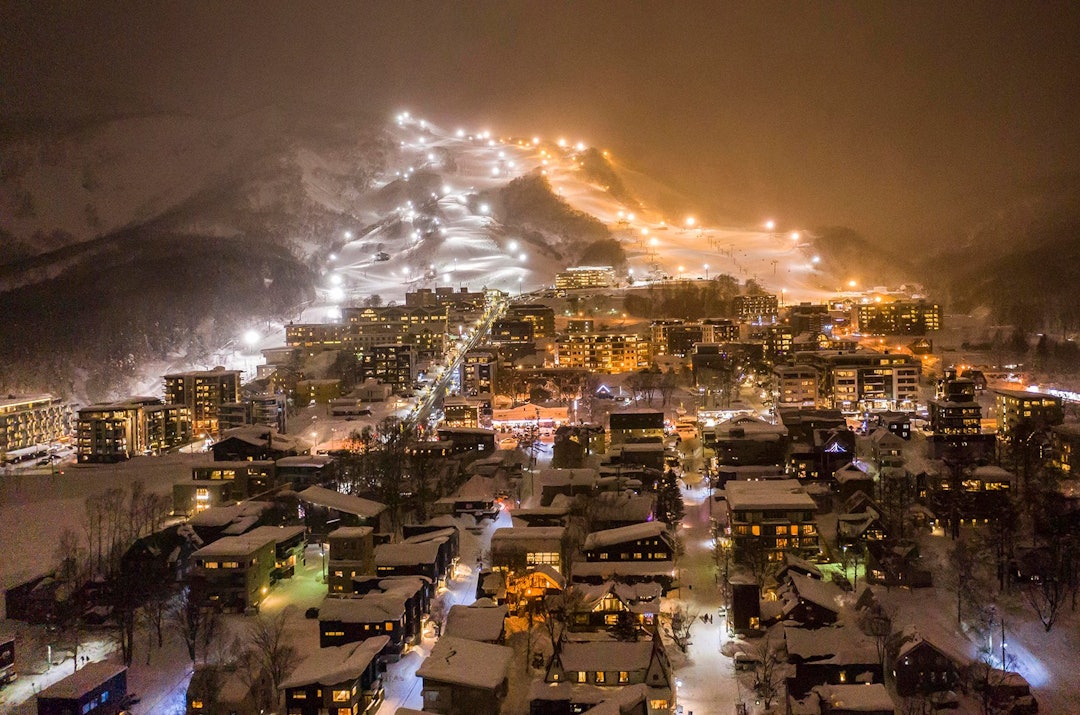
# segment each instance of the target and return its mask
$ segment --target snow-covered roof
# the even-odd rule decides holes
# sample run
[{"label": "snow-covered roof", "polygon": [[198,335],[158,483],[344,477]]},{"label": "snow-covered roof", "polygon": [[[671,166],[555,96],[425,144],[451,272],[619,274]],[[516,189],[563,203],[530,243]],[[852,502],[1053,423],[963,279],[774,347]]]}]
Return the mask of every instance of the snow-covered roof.
[{"label": "snow-covered roof", "polygon": [[300,492],[298,496],[301,500],[365,518],[375,518],[388,507],[381,503],[318,486],[311,486]]},{"label": "snow-covered roof", "polygon": [[315,455],[303,455],[284,457],[276,460],[275,464],[279,467],[299,468],[301,467],[316,468],[321,468],[326,466],[334,460],[326,455]]},{"label": "snow-covered roof", "polygon": [[374,659],[389,642],[389,636],[376,636],[357,643],[351,643],[335,647],[320,648],[299,663],[292,673],[281,685],[283,689],[300,687],[316,684],[331,686],[359,678]]},{"label": "snow-covered roof", "polygon": [[871,442],[878,446],[884,445],[895,446],[903,446],[906,442],[894,433],[883,427],[878,427],[870,436]]},{"label": "snow-covered roof", "polygon": [[326,596],[320,606],[319,621],[331,621],[347,623],[376,623],[397,620],[403,616],[405,603],[409,596],[399,593],[390,593],[372,592],[358,598]]},{"label": "snow-covered roof", "polygon": [[607,705],[616,708],[610,711],[613,715],[620,712],[623,706],[630,707],[647,699],[649,687],[643,683],[618,687],[602,686],[562,682],[558,683],[548,683],[538,679],[531,684],[529,692],[529,700],[564,701],[585,704],[595,703],[596,707],[591,708],[585,712],[595,715],[606,711],[596,709],[602,705]]},{"label": "snow-covered roof", "polygon": [[125,666],[104,662],[96,662],[85,665],[77,671],[50,686],[38,694],[38,698],[55,698],[76,699],[86,694],[118,674],[126,670]]},{"label": "snow-covered roof", "polygon": [[666,532],[667,524],[663,522],[653,521],[593,532],[587,536],[583,546],[584,550],[589,550],[608,547],[613,545],[650,538],[658,537]]},{"label": "snow-covered roof", "polygon": [[507,605],[483,607],[474,605],[468,606],[458,604],[451,607],[447,617],[443,632],[444,636],[453,636],[480,641],[496,641],[502,636],[504,629],[504,622],[508,612]]},{"label": "snow-covered roof", "polygon": [[199,549],[192,554],[192,558],[239,556],[245,556],[259,550],[267,545],[278,542],[278,537],[267,532],[257,533],[261,530],[255,530],[254,532],[237,536],[225,536]]},{"label": "snow-covered roof", "polygon": [[792,571],[789,575],[792,583],[799,597],[834,612],[839,612],[844,593],[836,584],[808,577]]},{"label": "snow-covered roof", "polygon": [[861,466],[853,462],[848,462],[833,473],[834,478],[841,483],[845,483],[854,480],[869,480],[871,477]]},{"label": "snow-covered roof", "polygon": [[752,481],[729,481],[723,490],[727,501],[733,510],[747,509],[797,509],[812,510],[816,509],[816,504],[798,480]]},{"label": "snow-covered roof", "polygon": [[822,573],[818,566],[789,552],[785,552],[783,557],[785,568],[805,571],[809,575],[818,579],[822,578]]},{"label": "snow-covered roof", "polygon": [[303,452],[310,449],[310,445],[302,440],[271,430],[264,426],[243,426],[224,431],[217,441],[219,443],[233,439],[258,447],[272,446],[275,450]]},{"label": "snow-covered roof", "polygon": [[494,480],[489,477],[485,477],[476,473],[457,490],[456,498],[461,499],[493,499],[494,495]]},{"label": "snow-covered roof", "polygon": [[560,655],[563,668],[568,671],[642,671],[648,668],[651,658],[653,645],[650,640],[634,642],[620,641],[568,642],[562,645]]},{"label": "snow-covered roof", "polygon": [[504,527],[495,530],[492,534],[491,540],[493,548],[496,543],[519,542],[523,543],[532,542],[541,542],[548,544],[561,541],[565,532],[565,527],[537,527],[511,528]]},{"label": "snow-covered roof", "polygon": [[421,664],[416,673],[419,677],[445,683],[492,690],[498,687],[507,677],[510,662],[513,652],[511,648],[450,636],[443,636],[433,647],[431,653]]},{"label": "snow-covered roof", "polygon": [[655,498],[651,495],[637,495],[632,492],[617,493],[605,492],[596,496],[597,517],[601,519],[646,522],[652,514],[655,502]]},{"label": "snow-covered roof", "polygon": [[782,425],[774,425],[759,418],[745,416],[741,416],[717,424],[714,429],[717,439],[742,439],[754,441],[768,441],[775,442],[787,436],[789,430]]},{"label": "snow-covered roof", "polygon": [[367,526],[355,526],[353,527],[340,527],[329,533],[327,538],[341,538],[348,539],[361,538],[365,537],[373,532],[373,527]]},{"label": "snow-covered roof", "polygon": [[573,469],[545,469],[540,472],[536,480],[538,484],[553,486],[563,486],[575,484],[593,484],[599,476],[597,469],[583,468],[575,468]]},{"label": "snow-covered roof", "polygon": [[838,685],[828,685],[818,686],[814,688],[829,704],[831,708],[857,712],[871,712],[882,711],[893,712],[895,707],[884,684],[874,684]]},{"label": "snow-covered roof", "polygon": [[374,558],[376,566],[403,566],[434,563],[437,559],[440,545],[446,541],[445,536],[440,538],[419,543],[407,543],[381,544],[375,547]]},{"label": "snow-covered roof", "polygon": [[257,517],[272,507],[271,503],[258,501],[245,501],[234,505],[211,507],[196,514],[189,519],[188,523],[194,526],[209,527],[223,527],[235,521],[251,516]]},{"label": "snow-covered roof", "polygon": [[788,655],[819,663],[844,664],[876,664],[880,659],[875,643],[858,629],[850,627],[838,626],[811,630],[802,628],[788,627],[783,628]]},{"label": "snow-covered roof", "polygon": [[437,541],[442,542],[453,537],[457,532],[456,526],[446,526],[448,527],[438,529],[431,531],[414,535],[404,539],[402,543],[415,544]]}]

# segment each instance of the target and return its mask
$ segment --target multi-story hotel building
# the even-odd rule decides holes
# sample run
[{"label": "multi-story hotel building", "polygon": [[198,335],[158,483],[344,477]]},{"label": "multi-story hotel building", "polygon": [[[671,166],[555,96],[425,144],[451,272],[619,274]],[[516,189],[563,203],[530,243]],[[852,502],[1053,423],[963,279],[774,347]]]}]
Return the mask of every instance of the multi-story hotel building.
[{"label": "multi-story hotel building", "polygon": [[809,365],[778,365],[773,369],[774,391],[775,403],[777,407],[812,408],[817,406],[820,376],[817,369]]},{"label": "multi-story hotel building", "polygon": [[139,454],[161,451],[190,442],[192,438],[191,411],[187,405],[164,404],[156,397],[134,397],[124,401],[87,406],[78,411],[76,435],[77,458],[80,463],[109,463],[122,461]]},{"label": "multi-story hotel building", "polygon": [[1000,389],[995,390],[999,439],[1008,439],[1012,437],[1025,425],[1035,429],[1054,426],[1062,423],[1063,419],[1062,402],[1061,398],[1053,395],[1036,392]]},{"label": "multi-story hotel building", "polygon": [[196,433],[218,434],[219,430],[218,419],[218,410],[223,403],[233,403],[239,401],[239,391],[241,379],[241,371],[216,368],[212,370],[170,374],[164,376],[165,403],[186,406],[191,410],[192,429]]},{"label": "multi-story hotel building", "polygon": [[349,327],[345,338],[347,346],[360,356],[373,346],[401,343],[413,345],[420,359],[443,355],[449,323],[447,305],[432,307],[408,307],[402,306],[351,308],[345,310],[345,319]]},{"label": "multi-story hotel building", "polygon": [[416,376],[417,352],[412,345],[402,344],[374,345],[361,354],[359,369],[361,380],[375,379],[382,383],[398,386],[404,386],[412,384]]},{"label": "multi-story hotel building", "polygon": [[787,550],[807,557],[816,554],[819,548],[818,532],[814,516],[817,505],[797,480],[765,480],[761,481],[728,481],[723,489],[728,511],[728,521],[737,559],[745,558],[758,550],[766,551],[770,560],[779,561]]},{"label": "multi-story hotel building", "polygon": [[287,347],[300,348],[308,357],[325,350],[337,350],[345,348],[349,325],[342,323],[291,323],[285,326],[285,339]]},{"label": "multi-story hotel building", "polygon": [[735,296],[733,302],[736,316],[741,322],[752,323],[770,323],[776,321],[778,314],[778,300],[776,295],[763,293],[761,294]]},{"label": "multi-story hotel building", "polygon": [[511,306],[507,311],[507,319],[524,320],[532,323],[534,327],[533,332],[534,338],[539,339],[553,337],[555,332],[555,317],[553,308],[546,305],[525,304]]},{"label": "multi-story hotel building", "polygon": [[498,371],[498,355],[494,350],[478,349],[465,353],[459,366],[459,379],[463,395],[474,396],[493,393]]},{"label": "multi-story hotel building", "polygon": [[852,413],[861,409],[910,411],[915,409],[918,392],[918,382],[921,371],[921,363],[910,355],[882,353],[866,351],[851,353],[800,353],[798,360],[808,360],[822,371],[826,396],[831,399],[833,408]]},{"label": "multi-story hotel building", "polygon": [[936,434],[949,439],[977,435],[981,433],[981,406],[976,400],[976,386],[972,380],[964,378],[944,380],[939,388],[939,396],[928,403],[931,430]]},{"label": "multi-story hotel building", "polygon": [[610,266],[580,266],[569,268],[565,271],[556,274],[555,283],[556,289],[564,290],[603,287],[608,287],[614,285],[616,281],[614,268]]},{"label": "multi-story hotel building", "polygon": [[43,446],[64,438],[70,433],[72,413],[70,405],[59,399],[48,394],[0,399],[0,456],[18,450]]},{"label": "multi-story hotel building", "polygon": [[586,333],[574,333],[557,338],[555,345],[555,362],[557,367],[576,368],[608,373],[616,373],[636,371],[649,366],[650,354],[648,341],[636,334]]},{"label": "multi-story hotel building", "polygon": [[941,309],[939,304],[920,300],[916,301],[899,300],[888,302],[871,302],[857,305],[854,312],[858,331],[864,335],[920,335],[941,329]]}]

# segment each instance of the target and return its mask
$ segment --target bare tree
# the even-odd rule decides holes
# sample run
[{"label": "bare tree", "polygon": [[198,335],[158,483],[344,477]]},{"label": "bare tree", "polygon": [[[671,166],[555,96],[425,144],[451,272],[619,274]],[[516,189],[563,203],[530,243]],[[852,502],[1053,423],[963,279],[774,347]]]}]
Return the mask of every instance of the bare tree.
[{"label": "bare tree", "polygon": [[771,708],[774,700],[780,695],[787,674],[786,659],[778,645],[766,636],[757,647],[756,652],[759,661],[755,668],[754,688],[762,700],[766,711]]},{"label": "bare tree", "polygon": [[889,613],[878,602],[859,612],[859,626],[862,632],[873,639],[878,657],[879,663],[884,671],[887,644],[892,632],[892,619]]},{"label": "bare tree", "polygon": [[210,618],[210,612],[200,604],[189,586],[185,586],[172,603],[169,608],[167,617],[169,624],[181,637],[186,646],[189,657],[194,664],[196,660],[196,649],[200,642],[200,635],[207,626],[207,622]]},{"label": "bare tree", "polygon": [[1067,597],[1067,585],[1053,575],[1049,575],[1037,581],[1024,584],[1021,590],[1024,600],[1035,613],[1044,627],[1046,632],[1050,632],[1057,618],[1060,609]]},{"label": "bare tree", "polygon": [[299,652],[287,637],[286,632],[289,619],[295,609],[287,608],[272,616],[260,615],[252,623],[246,639],[255,664],[265,674],[272,692],[272,702],[277,703],[280,698],[280,686],[296,667],[299,659]]},{"label": "bare tree", "polygon": [[682,652],[686,653],[691,642],[690,638],[692,628],[699,614],[678,605],[669,615],[667,624],[669,637]]}]

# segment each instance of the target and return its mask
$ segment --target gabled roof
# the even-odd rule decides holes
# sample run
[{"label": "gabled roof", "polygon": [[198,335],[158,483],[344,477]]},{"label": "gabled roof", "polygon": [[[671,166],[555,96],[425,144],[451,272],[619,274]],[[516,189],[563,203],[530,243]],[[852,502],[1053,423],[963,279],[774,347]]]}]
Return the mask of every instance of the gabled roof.
[{"label": "gabled roof", "polygon": [[810,578],[797,573],[791,572],[789,576],[796,593],[799,598],[836,613],[839,613],[841,602],[845,594],[836,584]]},{"label": "gabled roof", "polygon": [[807,661],[824,664],[851,665],[879,664],[880,660],[875,642],[856,628],[850,627],[839,626],[821,628],[812,630],[803,628],[785,627],[784,633],[788,655]]},{"label": "gabled roof", "polygon": [[645,671],[650,663],[654,646],[651,641],[595,641],[593,642],[568,642],[561,645],[559,658],[565,671]]},{"label": "gabled roof", "polygon": [[870,436],[871,442],[876,446],[904,447],[905,441],[894,433],[883,427],[879,427]]},{"label": "gabled roof", "polygon": [[302,500],[320,506],[331,508],[343,513],[352,514],[364,518],[374,518],[387,509],[386,505],[377,502],[317,486],[311,486],[300,492],[297,496]]},{"label": "gabled roof", "polygon": [[316,684],[331,686],[359,678],[378,654],[389,642],[389,636],[378,636],[359,642],[335,647],[321,648],[303,660],[281,686],[284,689],[301,687]]},{"label": "gabled roof", "polygon": [[860,481],[865,481],[871,479],[870,475],[860,466],[853,462],[848,462],[833,473],[834,478],[839,482],[843,483],[855,480]]},{"label": "gabled roof", "polygon": [[433,647],[431,653],[422,663],[416,673],[419,677],[449,684],[491,690],[496,688],[506,679],[513,650],[507,647],[479,642],[451,636],[443,636]]}]

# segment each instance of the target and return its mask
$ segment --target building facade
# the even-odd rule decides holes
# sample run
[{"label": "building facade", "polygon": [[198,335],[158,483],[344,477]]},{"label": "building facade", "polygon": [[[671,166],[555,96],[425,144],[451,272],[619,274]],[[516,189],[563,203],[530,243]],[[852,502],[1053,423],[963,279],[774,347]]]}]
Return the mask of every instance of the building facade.
[{"label": "building facade", "polygon": [[216,368],[212,370],[169,374],[164,376],[165,403],[187,406],[191,410],[192,429],[195,434],[204,433],[214,435],[219,434],[218,413],[221,404],[238,402],[240,393],[241,372],[237,370],[227,370],[223,368]]},{"label": "building facade", "polygon": [[573,333],[557,338],[555,345],[555,363],[557,367],[577,368],[606,373],[618,373],[634,371],[649,367],[650,361],[649,342],[637,334]]},{"label": "building facade", "polygon": [[9,452],[43,446],[67,438],[71,431],[72,413],[70,405],[59,399],[48,394],[0,399],[0,458]]}]

